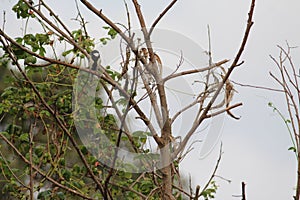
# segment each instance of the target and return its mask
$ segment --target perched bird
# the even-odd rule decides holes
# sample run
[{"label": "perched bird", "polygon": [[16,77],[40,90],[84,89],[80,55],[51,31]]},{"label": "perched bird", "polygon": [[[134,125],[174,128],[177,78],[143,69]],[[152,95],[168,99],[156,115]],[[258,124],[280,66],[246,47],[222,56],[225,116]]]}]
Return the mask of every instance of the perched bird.
[{"label": "perched bird", "polygon": [[[95,79],[95,75],[97,77],[101,77],[103,73],[103,69],[101,66],[101,62],[100,55],[99,51],[95,50],[94,50],[89,54],[90,56],[88,59],[88,69],[92,70],[90,71],[95,71],[99,73],[84,72],[84,76],[80,76],[80,79],[83,80],[82,87],[82,91],[79,93],[78,98],[81,98],[82,94],[87,95],[91,88],[91,86],[96,86],[98,83],[97,79]],[[85,86],[90,86],[88,87]]]},{"label": "perched bird", "polygon": [[93,50],[90,54],[91,58],[90,63],[90,65],[89,65],[93,71],[97,70],[98,66],[100,67],[101,61],[100,55],[99,51],[95,50]]}]

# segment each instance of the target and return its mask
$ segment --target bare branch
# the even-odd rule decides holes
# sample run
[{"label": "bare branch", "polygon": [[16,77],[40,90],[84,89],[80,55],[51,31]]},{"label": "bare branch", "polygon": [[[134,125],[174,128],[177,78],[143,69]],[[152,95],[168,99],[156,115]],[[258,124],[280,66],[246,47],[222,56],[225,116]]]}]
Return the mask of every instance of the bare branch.
[{"label": "bare branch", "polygon": [[114,23],[102,13],[102,10],[99,10],[92,5],[89,1],[85,0],[80,0],[87,8],[99,17],[106,23],[116,31],[130,46],[133,51],[133,52],[137,53],[133,43],[130,38],[126,36],[122,30]]},{"label": "bare branch", "polygon": [[[114,109],[120,121],[122,121],[123,116],[121,112],[117,106],[116,107],[116,103],[111,92],[108,88],[107,85],[103,84],[102,85],[102,86],[104,89],[112,105],[112,106]],[[135,151],[135,152],[139,152],[138,151],[134,143],[134,140],[130,134],[130,132],[128,126],[124,120],[123,125],[124,128],[123,133],[125,133],[128,138],[128,139],[132,145],[132,146]]]},{"label": "bare branch", "polygon": [[254,22],[252,21],[254,10],[255,4],[255,0],[252,0],[248,16],[247,24],[242,43],[235,58],[224,77],[218,88],[200,117],[194,123],[192,127],[186,135],[181,144],[175,151],[173,155],[173,157],[178,155],[180,151],[182,151],[185,147],[190,138],[201,123],[207,116],[207,114],[210,109],[217,98],[219,94],[232,72],[239,63],[239,60],[243,52],[247,42],[250,32],[252,26]]},{"label": "bare branch", "polygon": [[186,75],[188,75],[196,73],[203,72],[213,69],[222,65],[223,64],[227,63],[230,60],[225,60],[227,59],[223,60],[219,62],[215,63],[210,66],[203,68],[196,69],[180,72],[172,74],[164,78],[163,81],[165,82],[169,80],[174,78],[179,77]]},{"label": "bare branch", "polygon": [[[45,7],[49,12],[49,15],[54,17],[57,22],[62,26],[69,35],[72,39],[73,37],[73,36],[71,32],[67,27],[60,19],[57,14],[55,14],[53,10],[43,1],[45,0],[40,0],[40,2],[39,6],[41,5]],[[40,16],[41,11],[40,13],[38,13]],[[38,11],[40,11],[39,9]]]},{"label": "bare branch", "polygon": [[[231,110],[231,109],[244,105],[241,103],[237,103],[239,104],[235,104],[225,108],[225,109],[220,110],[211,114],[209,114],[208,113],[207,118],[210,118],[216,116],[225,112],[229,113],[227,112]],[[235,116],[231,116],[231,117],[236,118]]]},{"label": "bare branch", "polygon": [[159,125],[159,126],[161,129],[163,125],[163,121],[162,116],[159,110],[159,108],[157,102],[157,97],[155,93],[156,92],[152,90],[149,85],[146,76],[145,78],[145,74],[139,65],[138,68],[140,74],[145,88],[150,99],[151,105],[154,111],[155,117],[156,115],[156,120]]},{"label": "bare branch", "polygon": [[222,142],[220,146],[219,157],[216,164],[211,176],[210,177],[206,184],[203,188],[200,194],[201,194],[206,190],[213,179],[214,178],[218,168],[219,168],[219,166],[222,156],[223,153],[222,148]]},{"label": "bare branch", "polygon": [[149,31],[149,35],[150,37],[155,27],[162,18],[174,5],[177,1],[178,0],[173,0],[161,13],[156,19],[151,26],[150,30]]},{"label": "bare branch", "polygon": [[[133,3],[135,8],[138,19],[140,23],[141,28],[143,33],[144,38],[147,48],[147,49],[149,53],[151,63],[153,63],[154,65],[155,61],[154,54],[152,46],[150,39],[150,36],[147,30],[147,28],[144,17],[141,11],[140,6],[137,0],[132,0]],[[151,71],[152,70],[148,71],[151,72]]]},{"label": "bare branch", "polygon": [[260,89],[272,91],[279,92],[284,92],[283,90],[277,89],[266,87],[254,85],[246,84],[239,83],[235,81],[231,80],[231,82],[235,84],[243,87],[247,87],[256,89]]},{"label": "bare branch", "polygon": [[3,14],[3,20],[2,29],[4,30],[5,29],[6,17],[6,11],[4,9]]},{"label": "bare branch", "polygon": [[292,141],[295,154],[297,158],[297,177],[296,194],[294,197],[295,200],[300,200],[300,145],[299,141],[300,131],[300,118],[299,114],[300,98],[300,92],[298,81],[298,77],[296,73],[296,69],[292,61],[291,54],[290,56],[291,50],[292,46],[291,48],[287,42],[287,51],[279,45],[280,53],[278,61],[274,57],[270,56],[273,61],[278,69],[280,74],[279,76],[275,76],[274,74],[270,72],[270,76],[282,87],[285,97],[286,105],[289,117],[287,120],[283,115],[278,109],[273,106],[274,110],[278,113],[283,120],[286,125]]}]

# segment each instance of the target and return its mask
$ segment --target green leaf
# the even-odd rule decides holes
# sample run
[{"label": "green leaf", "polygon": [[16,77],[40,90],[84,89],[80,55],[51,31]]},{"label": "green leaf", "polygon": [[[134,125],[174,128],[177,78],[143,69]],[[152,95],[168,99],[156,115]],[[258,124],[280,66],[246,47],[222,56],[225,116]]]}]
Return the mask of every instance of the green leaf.
[{"label": "green leaf", "polygon": [[57,192],[57,194],[56,194],[58,198],[62,200],[66,199],[65,194],[62,192]]},{"label": "green leaf", "polygon": [[79,165],[77,164],[76,163],[73,167],[72,172],[75,174],[79,174],[81,171],[81,169]]},{"label": "green leaf", "polygon": [[50,41],[49,36],[48,34],[36,34],[36,40],[39,41],[40,45],[47,44],[49,44]]},{"label": "green leaf", "polygon": [[87,150],[86,146],[82,145],[81,147],[80,145],[80,149],[83,154],[86,155],[88,154],[88,148]]},{"label": "green leaf", "polygon": [[296,148],[294,147],[289,147],[288,150],[291,151],[296,152]]},{"label": "green leaf", "polygon": [[17,18],[20,19],[18,18],[23,18],[34,17],[34,15],[27,4],[21,0],[19,0],[18,3],[13,6],[12,10],[17,14]]},{"label": "green leaf", "polygon": [[29,45],[36,41],[36,37],[32,34],[27,34],[23,37],[25,44],[29,44]]},{"label": "green leaf", "polygon": [[20,141],[25,142],[29,142],[29,134],[28,133],[24,133],[20,135],[20,138],[19,136]]},{"label": "green leaf", "polygon": [[68,50],[62,53],[62,57],[63,55],[64,57],[71,53],[73,50],[73,49],[69,50]]},{"label": "green leaf", "polygon": [[69,181],[72,175],[72,172],[66,169],[63,169],[62,172],[63,177],[68,181]]},{"label": "green leaf", "polygon": [[24,39],[20,37],[16,37],[18,38],[15,38],[15,40],[18,44],[22,44],[23,40]]},{"label": "green leaf", "polygon": [[44,191],[39,193],[37,198],[39,199],[46,200],[44,199],[49,199],[51,196],[51,190],[46,190]]},{"label": "green leaf", "polygon": [[34,150],[34,152],[39,158],[43,156],[44,151],[44,147],[42,146],[37,146]]},{"label": "green leaf", "polygon": [[59,159],[59,164],[63,166],[65,166],[66,160],[65,162],[65,157],[64,159],[63,157]]},{"label": "green leaf", "polygon": [[24,62],[26,63],[24,64],[35,64],[37,61],[36,57],[32,56],[28,56],[29,57],[26,57]]},{"label": "green leaf", "polygon": [[110,39],[114,39],[118,33],[113,29],[111,28],[108,33],[108,35],[112,38]]},{"label": "green leaf", "polygon": [[100,42],[104,45],[106,45],[108,40],[110,39],[108,38],[100,38]]},{"label": "green leaf", "polygon": [[44,116],[50,117],[51,115],[49,111],[47,110],[43,110],[39,113],[42,115],[46,115]]},{"label": "green leaf", "polygon": [[110,27],[108,26],[103,26],[102,28],[106,30],[110,29]]}]

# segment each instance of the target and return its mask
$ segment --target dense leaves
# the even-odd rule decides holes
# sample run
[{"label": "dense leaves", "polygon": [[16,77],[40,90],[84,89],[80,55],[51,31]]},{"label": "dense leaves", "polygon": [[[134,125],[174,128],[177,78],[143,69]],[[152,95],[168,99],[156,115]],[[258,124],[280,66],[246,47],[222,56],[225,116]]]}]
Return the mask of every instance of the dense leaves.
[{"label": "dense leaves", "polygon": [[[91,168],[93,173],[104,181],[111,170],[105,166],[83,145],[78,146],[89,166],[85,165],[71,143],[70,138],[58,123],[56,117],[60,119],[73,138],[80,144],[80,140],[75,130],[72,107],[72,87],[77,75],[77,69],[73,69],[54,63],[42,64],[38,58],[21,48],[25,48],[41,56],[48,56],[54,41],[63,41],[63,37],[54,35],[51,30],[39,33],[27,33],[22,36],[16,37],[15,41],[21,46],[10,45],[10,49],[23,69],[27,77],[31,80],[38,92],[34,91],[31,84],[15,69],[7,78],[7,85],[0,94],[0,115],[2,119],[1,146],[0,156],[1,180],[0,186],[3,199],[29,199],[29,182],[33,182],[33,191],[37,199],[81,199],[72,190],[77,191],[84,196],[101,199],[102,195],[97,189],[97,185],[88,173],[87,167]],[[108,186],[112,196],[117,199],[140,199],[140,194],[147,195],[155,188],[151,174],[136,174],[123,171],[115,172],[111,179],[112,184]],[[116,143],[119,131],[117,124],[116,116],[105,112],[102,99],[98,97],[95,100],[95,107],[98,111],[98,119],[100,124],[98,133],[106,135],[112,143]],[[95,45],[94,40],[87,35],[82,28],[72,31],[72,37],[79,46],[91,52]],[[17,14],[17,18],[34,19],[34,14],[27,4],[20,0],[12,9]],[[69,58],[77,59],[77,63],[83,62],[86,58],[79,49],[69,46],[69,49],[60,53],[67,63]],[[145,152],[142,148],[150,134],[142,131],[132,133],[134,144],[137,148]],[[2,46],[3,53],[0,60],[1,66],[8,72],[8,67],[18,64],[11,61],[8,47]],[[99,40],[105,44],[116,37],[116,31],[108,27],[104,27],[108,35]],[[115,81],[120,78],[120,74],[107,67],[107,71]],[[56,118],[41,100],[39,94],[55,112]],[[47,179],[45,175],[69,189],[62,188]],[[135,169],[134,165],[124,165],[124,169]],[[44,175],[35,170],[32,170],[32,166],[38,167]],[[112,159],[114,151],[108,150],[111,156],[105,159]],[[122,134],[122,140],[129,141],[126,136]],[[120,99],[117,104],[127,105]],[[150,199],[156,199],[158,194],[154,194]],[[132,186],[132,191],[125,189]],[[7,152],[14,152],[13,154]]]}]

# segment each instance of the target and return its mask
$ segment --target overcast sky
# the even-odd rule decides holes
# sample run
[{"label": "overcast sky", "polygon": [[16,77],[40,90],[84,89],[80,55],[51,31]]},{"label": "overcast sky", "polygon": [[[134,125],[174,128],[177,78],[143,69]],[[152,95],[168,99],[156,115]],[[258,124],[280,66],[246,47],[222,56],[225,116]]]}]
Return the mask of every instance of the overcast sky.
[{"label": "overcast sky", "polygon": [[[235,94],[234,102],[243,102],[243,106],[233,112],[243,117],[238,121],[226,117],[220,141],[222,141],[224,154],[217,174],[233,181],[229,184],[221,179],[216,179],[220,187],[216,195],[216,200],[233,199],[240,199],[231,196],[241,194],[241,182],[245,181],[248,199],[263,200],[270,199],[275,200],[292,199],[294,192],[296,169],[296,162],[294,154],[286,150],[292,145],[289,136],[282,120],[267,106],[268,102],[272,102],[284,112],[285,107],[283,95],[277,93],[246,88],[236,86],[239,93]],[[214,61],[219,61],[223,59],[233,59],[238,49],[245,29],[250,0],[180,0],[157,26],[157,27],[176,31],[184,35],[200,45],[203,49],[207,49],[207,25],[209,24],[211,31],[212,48]],[[235,71],[231,79],[241,83],[279,88],[269,76],[269,71],[276,71],[276,67],[269,57],[271,53],[275,58],[279,51],[276,45],[284,45],[287,40],[291,46],[300,46],[300,0],[257,0],[254,18],[254,25],[244,54],[241,58],[246,62]],[[199,159],[199,151],[196,150],[187,157],[182,164],[181,168],[185,174],[190,173],[193,178],[193,184],[203,185],[209,176],[217,159],[219,148],[219,144],[212,153],[204,159]],[[126,16],[122,0],[100,1],[94,0],[95,4],[109,17],[117,22],[124,23]],[[140,2],[146,18],[146,22],[150,25],[168,3],[168,0],[142,0]],[[62,18],[69,21],[75,11],[75,7],[72,0],[60,1],[52,0],[53,8]],[[13,33],[20,34],[22,24],[10,26],[14,16],[9,13],[11,6],[17,1],[7,0],[2,0],[1,10],[7,10],[7,31]],[[91,14],[89,14],[90,24],[88,25],[95,37],[101,37],[102,31],[93,28],[96,23],[99,28],[104,24]],[[300,63],[300,49],[296,49],[293,54],[298,70]],[[135,16],[132,12],[131,16],[134,22]],[[84,6],[81,11],[86,14]],[[72,27],[72,22],[68,25]]]}]

